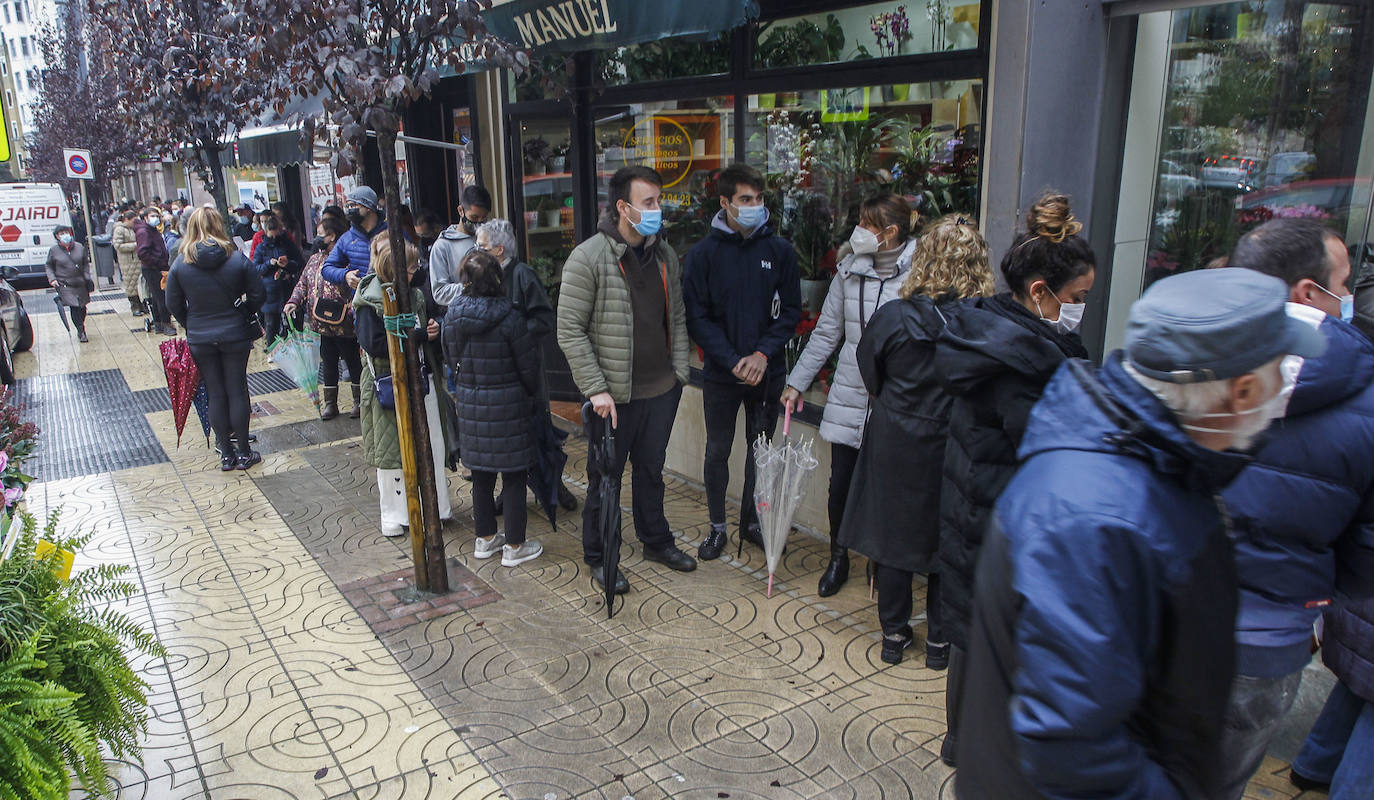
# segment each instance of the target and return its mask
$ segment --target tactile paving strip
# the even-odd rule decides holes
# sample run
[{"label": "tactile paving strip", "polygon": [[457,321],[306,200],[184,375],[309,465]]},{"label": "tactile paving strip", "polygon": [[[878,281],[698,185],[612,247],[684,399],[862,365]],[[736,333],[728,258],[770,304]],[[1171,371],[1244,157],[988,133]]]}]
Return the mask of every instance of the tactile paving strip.
[{"label": "tactile paving strip", "polygon": [[[51,298],[56,296],[55,292],[49,292],[36,298],[29,298],[25,305],[25,310],[31,315],[39,314],[56,313],[58,308]],[[90,296],[90,302],[124,299],[125,295],[120,292],[95,295]],[[102,311],[93,311],[90,313],[106,313]]]},{"label": "tactile paving strip", "polygon": [[36,423],[41,431],[38,449],[26,466],[38,481],[50,481],[165,462],[169,460],[138,405],[121,371],[112,369],[80,373],[35,377],[17,381],[17,397],[26,418]]},{"label": "tactile paving strip", "polygon": [[[279,369],[247,374],[250,396],[255,396],[296,389],[295,384]],[[144,414],[171,410],[170,397],[165,387],[159,387],[133,393],[133,402],[140,412]]]}]

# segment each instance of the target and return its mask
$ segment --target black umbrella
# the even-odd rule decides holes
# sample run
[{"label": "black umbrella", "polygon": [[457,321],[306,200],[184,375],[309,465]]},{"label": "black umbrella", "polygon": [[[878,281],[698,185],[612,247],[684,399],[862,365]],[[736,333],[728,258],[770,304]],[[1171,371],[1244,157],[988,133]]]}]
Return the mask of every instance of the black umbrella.
[{"label": "black umbrella", "polygon": [[71,328],[67,310],[62,301],[60,295],[54,295],[53,300],[57,308],[61,322],[66,330],[70,332]]},{"label": "black umbrella", "polygon": [[588,436],[589,459],[596,459],[603,467],[602,473],[589,491],[595,493],[600,503],[600,514],[597,523],[601,542],[602,562],[601,566],[608,618],[613,617],[615,590],[622,539],[621,533],[621,515],[618,496],[618,476],[612,473],[615,457],[614,430],[608,418],[602,418],[593,411],[591,403],[587,401],[582,408],[582,417]]},{"label": "black umbrella", "polygon": [[556,510],[558,506],[563,469],[568,458],[562,447],[568,433],[557,428],[551,421],[547,405],[536,400],[531,422],[534,441],[535,457],[528,473],[527,484],[546,513],[552,525],[556,528]]}]

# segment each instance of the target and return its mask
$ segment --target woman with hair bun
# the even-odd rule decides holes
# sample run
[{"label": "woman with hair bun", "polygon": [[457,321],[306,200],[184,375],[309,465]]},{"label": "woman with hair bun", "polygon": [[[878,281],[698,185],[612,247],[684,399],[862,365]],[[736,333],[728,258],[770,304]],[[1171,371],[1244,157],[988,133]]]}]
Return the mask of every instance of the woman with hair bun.
[{"label": "woman with hair bun", "polygon": [[1018,468],[1017,453],[1031,410],[1053,374],[1066,359],[1088,357],[1078,334],[1087,295],[1095,278],[1095,257],[1072,213],[1067,196],[1047,192],[1029,209],[1026,231],[1017,236],[999,265],[1010,292],[966,301],[945,329],[937,345],[935,367],[952,402],[940,500],[939,568],[942,623],[951,645],[946,694],[948,730],[941,749],[941,758],[952,767],[958,732],[959,701],[973,605],[975,565],[996,500]]},{"label": "woman with hair bun", "polygon": [[829,288],[818,322],[787,380],[787,386],[780,397],[783,405],[793,412],[802,407],[802,395],[838,347],[840,355],[818,433],[832,445],[828,508],[831,542],[829,563],[818,582],[818,594],[823,597],[835,595],[847,580],[849,568],[848,551],[838,540],[869,409],[869,396],[856,362],[856,349],[874,315],[882,305],[897,299],[917,245],[911,237],[913,214],[908,202],[896,194],[881,194],[866,199],[860,206],[859,221],[848,242],[849,253],[842,258]]},{"label": "woman with hair bun", "polygon": [[961,300],[993,294],[994,284],[984,238],[968,215],[950,214],[932,223],[917,241],[911,267],[899,293],[902,300],[886,304],[873,315],[857,348],[857,364],[866,388],[873,399],[839,537],[840,544],[865,555],[874,563],[879,615],[883,631],[881,657],[886,663],[899,664],[915,637],[911,626],[913,574],[928,573],[926,668],[943,669],[948,663],[949,644],[942,626],[940,599],[941,582],[935,566],[940,531],[939,499],[951,401],[934,370],[936,344],[947,323],[958,312]]}]

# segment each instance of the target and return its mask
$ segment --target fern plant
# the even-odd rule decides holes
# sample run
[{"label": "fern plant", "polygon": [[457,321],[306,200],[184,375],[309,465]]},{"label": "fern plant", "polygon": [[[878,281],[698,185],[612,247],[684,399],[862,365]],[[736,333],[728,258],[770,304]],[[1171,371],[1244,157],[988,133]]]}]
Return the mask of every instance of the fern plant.
[{"label": "fern plant", "polygon": [[[33,516],[20,515],[22,528],[11,556],[0,564],[0,674],[9,680],[0,696],[0,798],[66,798],[72,775],[92,794],[105,794],[110,787],[101,751],[117,759],[139,759],[138,734],[146,729],[146,686],[129,664],[128,653],[165,654],[155,638],[119,612],[99,605],[133,595],[135,587],[122,579],[127,566],[103,565],[79,572],[66,581],[56,575],[56,551],[39,559],[33,552],[39,536]],[[44,526],[42,538],[75,553],[90,537],[62,537],[58,531],[59,512],[52,513]],[[54,752],[61,761],[61,776],[50,783],[22,777],[30,772],[47,776]],[[23,732],[30,727],[43,734],[38,745]],[[48,716],[47,712],[64,703],[63,712]]]}]

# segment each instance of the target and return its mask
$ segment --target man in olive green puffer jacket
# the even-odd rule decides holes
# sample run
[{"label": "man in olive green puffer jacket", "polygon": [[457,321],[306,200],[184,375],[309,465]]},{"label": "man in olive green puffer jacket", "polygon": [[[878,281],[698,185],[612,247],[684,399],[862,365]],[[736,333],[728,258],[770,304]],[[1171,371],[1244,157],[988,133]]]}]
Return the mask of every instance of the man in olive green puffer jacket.
[{"label": "man in olive green puffer jacket", "polygon": [[[693,571],[697,562],[677,547],[663,511],[666,450],[683,386],[689,378],[689,345],[679,263],[673,249],[659,237],[661,176],[649,167],[635,166],[620,169],[610,178],[609,205],[595,234],[576,248],[564,266],[559,302],[557,336],[579,390],[587,395],[596,414],[615,427],[615,463],[605,464],[589,457],[588,479],[593,488],[603,475],[615,475],[619,503],[619,484],[627,459],[632,462],[633,521],[646,558],[680,571]],[[583,509],[584,561],[595,568],[602,564],[601,537],[598,527],[602,499],[592,490]],[[628,591],[628,582],[617,573],[615,591]],[[601,582],[601,571],[592,569],[597,581]]]}]

